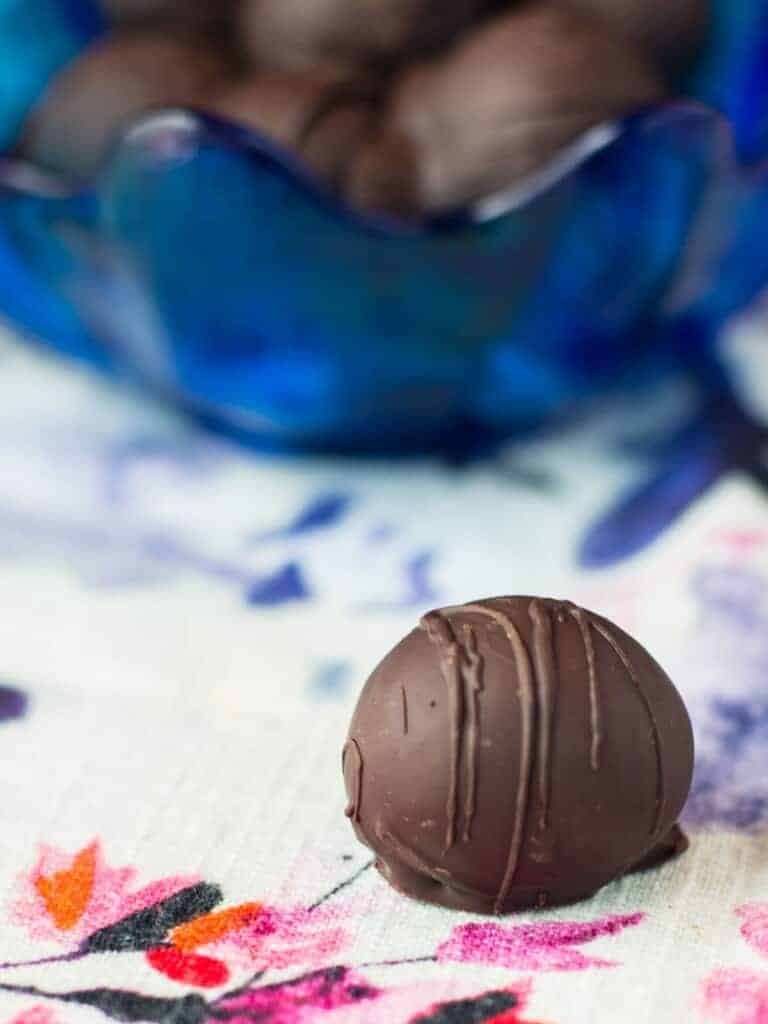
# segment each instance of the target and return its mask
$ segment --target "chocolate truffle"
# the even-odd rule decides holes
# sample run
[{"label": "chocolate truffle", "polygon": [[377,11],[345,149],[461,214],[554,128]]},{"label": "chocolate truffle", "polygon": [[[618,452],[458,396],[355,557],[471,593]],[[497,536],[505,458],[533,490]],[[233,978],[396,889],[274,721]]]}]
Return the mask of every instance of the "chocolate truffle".
[{"label": "chocolate truffle", "polygon": [[209,48],[227,52],[232,58],[242,62],[242,54],[240,44],[237,38],[237,0],[135,0],[98,0],[108,21],[121,28],[151,29],[161,35],[180,32],[194,35]]},{"label": "chocolate truffle", "polygon": [[361,151],[349,175],[348,196],[352,204],[404,213],[437,212],[483,198],[527,178],[590,127],[629,113],[663,96],[665,89],[653,67],[629,41],[619,39],[598,19],[546,2],[518,9],[483,23],[439,57],[412,65],[396,78],[378,131]]},{"label": "chocolate truffle", "polygon": [[368,68],[371,63],[392,64],[444,46],[488,7],[490,0],[341,0],[244,0],[241,21],[242,36],[251,54],[264,66],[303,67],[328,61],[349,63]]},{"label": "chocolate truffle", "polygon": [[626,0],[563,0],[573,8],[601,17],[617,35],[638,44],[673,76],[682,71],[695,55],[703,39],[711,19],[712,0]]},{"label": "chocolate truffle", "polygon": [[29,118],[19,144],[20,154],[46,168],[78,178],[88,176],[97,166],[115,137],[133,118],[152,108],[177,105],[201,105],[209,97],[214,84],[230,72],[225,57],[214,50],[179,33],[173,37],[150,31],[116,30],[94,44],[60,73],[51,83]]},{"label": "chocolate truffle", "polygon": [[432,612],[381,663],[367,682],[355,711],[342,761],[349,802],[347,813],[359,839],[376,852],[378,870],[398,890],[411,897],[471,912],[486,913],[565,904],[590,897],[606,884],[632,870],[648,867],[681,848],[676,822],[690,788],[693,760],[692,731],[684,703],[665,673],[641,645],[605,618],[563,601],[525,597],[499,597]]},{"label": "chocolate truffle", "polygon": [[338,185],[352,159],[368,132],[375,108],[376,92],[373,84],[364,76],[351,76],[346,69],[327,66],[298,71],[263,71],[254,73],[211,99],[210,108],[216,113],[249,126],[296,151],[313,171],[329,184]]},{"label": "chocolate truffle", "polygon": [[127,22],[165,22],[172,21],[181,25],[201,27],[233,17],[235,0],[216,0],[212,3],[208,0],[99,0],[99,4],[107,17],[116,21]]}]

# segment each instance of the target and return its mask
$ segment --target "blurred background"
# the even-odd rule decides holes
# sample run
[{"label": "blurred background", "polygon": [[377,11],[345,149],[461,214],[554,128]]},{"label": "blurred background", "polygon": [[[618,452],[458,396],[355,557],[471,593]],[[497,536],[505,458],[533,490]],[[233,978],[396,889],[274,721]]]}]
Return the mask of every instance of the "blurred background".
[{"label": "blurred background", "polygon": [[671,0],[660,13],[648,0],[459,0],[447,7],[425,0],[289,2],[230,0],[214,5],[142,0],[4,0],[0,9],[0,311],[17,334],[75,358],[262,450],[396,455],[437,452],[464,459],[582,412],[590,402],[623,389],[633,403],[676,374],[700,392],[701,410],[733,420],[735,381],[720,346],[726,323],[756,302],[768,276],[764,236],[767,14],[758,0]]},{"label": "blurred background", "polygon": [[[673,868],[599,897],[609,909],[648,910],[650,940],[622,972],[598,971],[567,1000],[576,1020],[640,1020],[636,991],[653,1022],[686,1020],[702,975],[739,940],[730,905],[760,897],[768,800],[768,467],[768,302],[768,6],[761,0],[195,0],[0,0],[0,764],[0,890],[7,890],[39,841],[73,854],[101,834],[114,859],[168,874],[191,870],[222,883],[229,899],[278,898],[308,906],[364,862],[345,824],[338,757],[357,692],[374,664],[429,608],[502,593],[562,595],[605,614],[647,644],[680,688],[693,716],[699,752],[686,823],[693,850]],[[172,996],[174,981],[115,956],[47,979],[32,970],[19,981],[59,992],[108,985]],[[360,963],[403,955],[402,905],[368,875],[373,912],[356,938]],[[45,934],[0,918],[0,963],[51,954]],[[536,978],[538,1018],[566,1022],[562,991]],[[705,937],[670,949],[669,907]],[[441,937],[439,911],[410,908],[420,936]],[[12,1020],[28,1005],[3,985],[0,1002]]]},{"label": "blurred background", "polygon": [[[520,470],[516,453],[577,430],[604,407],[622,411],[602,462],[624,457],[639,471],[576,530],[571,558],[584,567],[608,564],[641,549],[727,473],[737,470],[764,484],[759,308],[768,276],[764,155],[768,139],[768,12],[758,0],[672,0],[661,13],[647,0],[458,0],[447,7],[424,0],[225,1],[216,5],[168,0],[1,0],[0,34],[0,307],[15,358],[81,375],[90,388],[153,402],[201,443],[211,430],[251,451],[254,466],[267,454],[442,459],[449,465],[500,464],[508,481],[542,495],[553,482],[534,457]],[[72,361],[48,363],[45,349]]]}]

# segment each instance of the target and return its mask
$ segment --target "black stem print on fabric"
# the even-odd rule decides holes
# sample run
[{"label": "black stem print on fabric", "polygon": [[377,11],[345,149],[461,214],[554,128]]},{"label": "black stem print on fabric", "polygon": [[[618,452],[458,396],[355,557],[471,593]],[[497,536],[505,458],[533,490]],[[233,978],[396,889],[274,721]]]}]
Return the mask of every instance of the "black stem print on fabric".
[{"label": "black stem print on fabric", "polygon": [[84,958],[88,954],[80,949],[73,952],[66,953],[25,961],[16,961],[0,963],[0,970],[8,970],[16,968],[28,967],[32,967],[73,962]]},{"label": "black stem print on fabric", "polygon": [[200,996],[192,994],[175,999],[143,996],[129,991],[106,988],[101,988],[63,993],[48,992],[32,986],[0,984],[1,991],[93,1007],[112,1019],[121,1022],[148,1022],[152,1024],[201,1024],[209,1015],[208,1003]]},{"label": "black stem print on fabric", "polygon": [[[179,925],[210,912],[223,900],[223,893],[218,886],[206,883],[200,883],[183,890],[153,906],[135,913],[93,933],[75,951],[32,960],[0,963],[0,970],[73,962],[95,953],[116,952],[143,952],[165,945],[169,931]],[[344,880],[308,907],[308,911],[313,911],[352,885],[374,865],[372,858],[348,878]]]},{"label": "black stem print on fabric", "polygon": [[351,886],[369,870],[375,864],[375,859],[373,857],[367,862],[351,876],[337,885],[332,889],[308,907],[308,911],[313,911],[334,897],[339,893]]},{"label": "black stem print on fabric", "polygon": [[[210,1001],[197,994],[188,994],[177,999],[145,996],[131,991],[104,987],[68,992],[50,992],[33,986],[0,983],[0,991],[92,1007],[111,1019],[126,1024],[200,1024],[213,1020],[227,1021],[234,1017],[258,1024],[266,1020],[264,1005],[250,1007],[236,1004],[239,998],[251,995],[287,999],[284,1010],[292,999],[304,1000],[304,987],[310,986],[313,999],[343,995],[348,1004],[375,998],[380,990],[354,977],[353,971],[368,968],[385,968],[438,962],[435,955],[359,964],[355,967],[336,965],[271,984],[261,984],[269,969],[260,969],[243,982]],[[200,883],[183,890],[151,907],[133,914],[92,934],[74,952],[23,962],[0,964],[0,969],[76,961],[96,953],[144,952],[167,945],[168,935],[173,928],[208,913],[224,899],[221,889],[215,885]],[[443,1005],[429,1017],[419,1018],[423,1024],[447,1024],[484,1021],[517,1003],[487,1002],[495,997],[516,998],[508,993],[492,993],[477,1000]],[[375,864],[372,858],[310,906],[309,911],[316,909],[352,885]],[[456,1016],[460,1007],[481,1007],[471,1011],[475,1016]]]},{"label": "black stem print on fabric", "polygon": [[146,951],[163,944],[170,930],[177,926],[210,912],[223,900],[223,893],[218,886],[205,883],[200,883],[183,890],[153,906],[135,913],[94,933],[82,943],[81,950],[85,953],[123,952]]},{"label": "black stem print on fabric", "polygon": [[423,956],[381,961],[373,961],[367,962],[357,965],[360,969],[397,967],[415,964],[430,963],[438,963],[436,955],[425,955]]},{"label": "black stem print on fabric", "polygon": [[[269,1019],[272,1013],[268,1003],[251,1008],[240,1005],[229,1007],[221,1004],[248,991],[278,1000],[283,997],[284,1002],[274,1008],[279,1012],[289,1009],[293,995],[295,1008],[304,1004],[308,996],[318,1005],[329,1002],[341,987],[348,1000],[348,1005],[376,998],[381,992],[376,986],[350,976],[352,969],[344,966],[334,966],[274,984],[235,990],[210,1003],[194,993],[175,999],[143,996],[124,990],[101,988],[64,993],[48,992],[35,987],[0,984],[0,991],[92,1007],[99,1010],[108,1017],[123,1024],[202,1024],[206,1021],[248,1020],[258,1024]],[[414,1024],[481,1024],[495,1019],[519,1006],[519,997],[512,991],[494,991],[475,997],[441,1004],[412,1019]]]},{"label": "black stem print on fabric", "polygon": [[208,1004],[212,1007],[214,1007],[226,1000],[235,998],[244,994],[254,987],[256,983],[263,979],[267,972],[266,969],[260,969],[243,982],[234,988],[227,991]]},{"label": "black stem print on fabric", "polygon": [[490,992],[478,998],[465,999],[443,1004],[424,1015],[412,1018],[412,1024],[480,1024],[491,1021],[516,1008],[519,1004],[519,999],[513,992]]},{"label": "black stem print on fabric", "polygon": [[[313,903],[307,908],[310,913],[315,910],[351,886],[373,867],[376,858],[371,858],[350,876],[339,883]],[[219,996],[209,1006],[216,1008],[212,1015],[219,1016],[227,1012],[217,1009],[222,1003],[243,994],[252,989],[256,982],[260,981],[267,975],[268,971],[264,969],[257,972],[243,983]],[[391,966],[397,966],[406,963],[436,962],[436,957],[414,958],[410,960],[373,963],[360,965],[361,967],[374,966],[384,967]],[[344,855],[343,860],[352,859],[351,855]],[[341,968],[331,968],[328,970],[337,970]],[[299,979],[293,979],[294,983]]]},{"label": "black stem print on fabric", "polygon": [[[355,969],[342,965],[329,967],[305,973],[296,977],[249,989],[252,994],[268,998],[282,996],[285,1004],[293,996],[296,1000],[295,1006],[305,1005],[310,1000],[315,1005],[331,1009],[333,997],[343,991],[350,1004],[374,998],[381,992],[374,986],[350,976]],[[261,1022],[269,1019],[263,1007],[256,1005],[252,1009],[238,1004],[231,1007],[225,1005],[227,1000],[233,998],[229,995],[217,1001],[212,1016],[219,1020],[240,1019],[249,1019],[255,1022]],[[287,1005],[280,1007],[285,1010]]]}]

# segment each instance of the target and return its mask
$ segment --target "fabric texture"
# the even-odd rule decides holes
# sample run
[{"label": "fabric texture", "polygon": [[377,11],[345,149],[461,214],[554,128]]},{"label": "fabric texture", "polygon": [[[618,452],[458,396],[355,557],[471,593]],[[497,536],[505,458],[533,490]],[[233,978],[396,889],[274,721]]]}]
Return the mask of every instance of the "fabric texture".
[{"label": "fabric texture", "polygon": [[[98,1024],[103,1021],[424,1024],[579,1024],[766,1023],[768,1007],[768,507],[756,475],[745,472],[744,445],[703,463],[702,431],[673,432],[681,407],[664,395],[646,409],[603,408],[559,436],[527,442],[469,466],[259,457],[199,431],[170,413],[5,337],[0,342],[0,1016],[2,1024]],[[345,818],[339,754],[359,688],[380,657],[431,607],[504,592],[566,596],[608,616],[645,642],[679,687],[695,720],[697,773],[684,823],[692,848],[672,864],[613,883],[589,903],[490,920],[411,903],[393,893],[376,873]],[[663,444],[656,453],[666,468],[654,485],[637,444],[663,425],[677,437],[674,461]],[[752,357],[751,392],[765,342],[756,312],[734,332],[733,353]]]}]

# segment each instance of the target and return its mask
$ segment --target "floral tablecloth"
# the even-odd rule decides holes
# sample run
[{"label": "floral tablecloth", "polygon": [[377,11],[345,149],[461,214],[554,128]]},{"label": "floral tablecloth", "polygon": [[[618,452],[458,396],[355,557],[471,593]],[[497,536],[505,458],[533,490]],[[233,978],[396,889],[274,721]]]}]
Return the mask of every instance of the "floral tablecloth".
[{"label": "floral tablecloth", "polygon": [[[608,1024],[688,1021],[763,1024],[768,1018],[768,518],[753,432],[723,447],[705,419],[680,419],[680,403],[661,393],[649,406],[600,408],[558,436],[527,442],[466,466],[273,458],[247,453],[138,398],[3,335],[0,344],[0,1016],[1,1024],[70,1024],[106,1021],[261,1024],[464,1024]],[[687,855],[659,869],[616,882],[589,902],[563,910],[486,920],[407,902],[384,885],[344,818],[339,751],[358,689],[379,657],[430,607],[508,591],[567,596],[612,617],[650,646],[682,690],[695,720],[698,749],[695,785],[684,823],[692,844]],[[765,332],[755,312],[734,333],[734,352],[747,353],[752,396]]]}]

